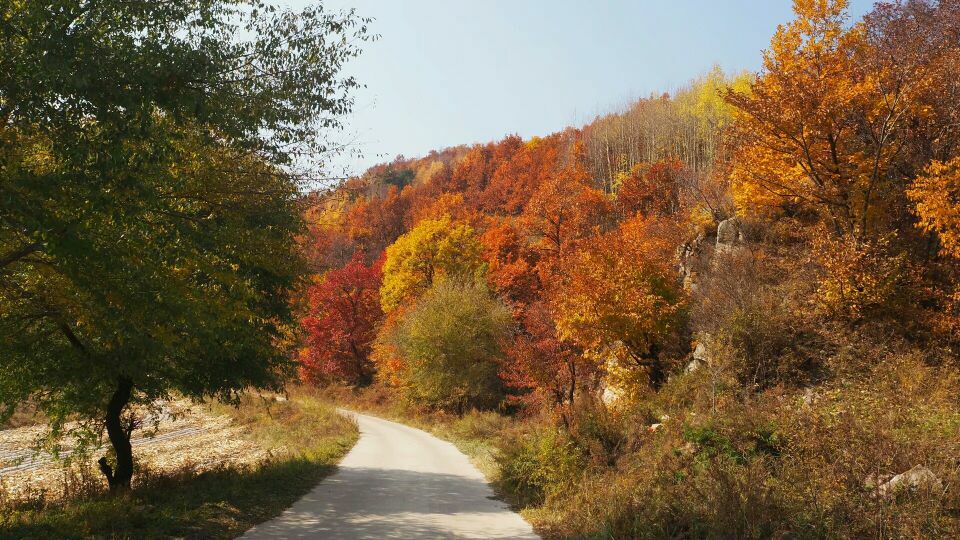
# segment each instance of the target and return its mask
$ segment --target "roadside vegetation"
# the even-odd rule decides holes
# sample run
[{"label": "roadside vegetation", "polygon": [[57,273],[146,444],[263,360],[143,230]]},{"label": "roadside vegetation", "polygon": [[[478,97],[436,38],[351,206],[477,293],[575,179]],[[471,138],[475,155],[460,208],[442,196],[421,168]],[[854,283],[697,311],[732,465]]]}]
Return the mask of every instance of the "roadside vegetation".
[{"label": "roadside vegetation", "polygon": [[201,472],[188,462],[179,470],[157,474],[150,471],[149,464],[143,464],[130,492],[118,497],[111,494],[92,464],[76,465],[66,470],[62,480],[62,497],[50,499],[47,490],[29,490],[13,498],[0,492],[0,537],[21,539],[68,538],[234,538],[256,524],[277,516],[334,470],[337,462],[356,442],[358,435],[355,423],[337,413],[312,390],[293,388],[283,401],[255,396],[245,397],[237,407],[222,405],[210,407],[212,414],[227,414],[243,429],[243,436],[265,452],[266,457],[255,463],[224,463]]}]

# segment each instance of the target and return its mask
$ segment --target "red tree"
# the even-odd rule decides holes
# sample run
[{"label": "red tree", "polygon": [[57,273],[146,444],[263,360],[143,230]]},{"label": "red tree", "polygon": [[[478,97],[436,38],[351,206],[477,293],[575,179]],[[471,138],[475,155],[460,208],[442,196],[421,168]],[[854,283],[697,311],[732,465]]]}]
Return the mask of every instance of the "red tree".
[{"label": "red tree", "polygon": [[382,278],[382,260],[370,266],[364,264],[362,254],[358,251],[346,266],[328,272],[322,281],[312,286],[309,291],[309,314],[300,321],[307,333],[306,346],[301,355],[301,378],[311,382],[339,381],[354,385],[366,385],[373,381],[374,369],[369,357],[378,322],[383,315],[380,306],[379,290]]},{"label": "red tree", "polygon": [[586,389],[597,374],[597,364],[584,360],[579,349],[574,344],[557,339],[553,317],[545,303],[539,301],[528,306],[522,318],[522,329],[505,348],[506,355],[500,375],[506,385],[518,392],[509,399],[518,403],[538,407],[572,406],[578,392]]},{"label": "red tree", "polygon": [[510,222],[502,222],[489,225],[481,237],[484,249],[483,256],[488,265],[487,276],[488,283],[499,296],[510,302],[514,309],[515,316],[520,316],[525,306],[536,300],[540,291],[539,279],[534,269],[537,261],[536,252],[528,247],[520,232]]},{"label": "red tree", "polygon": [[680,209],[680,182],[683,171],[683,165],[678,159],[658,161],[652,164],[639,164],[633,167],[630,172],[623,177],[617,193],[616,206],[621,215],[621,219],[629,219],[639,212],[646,216],[666,216],[674,214]]}]

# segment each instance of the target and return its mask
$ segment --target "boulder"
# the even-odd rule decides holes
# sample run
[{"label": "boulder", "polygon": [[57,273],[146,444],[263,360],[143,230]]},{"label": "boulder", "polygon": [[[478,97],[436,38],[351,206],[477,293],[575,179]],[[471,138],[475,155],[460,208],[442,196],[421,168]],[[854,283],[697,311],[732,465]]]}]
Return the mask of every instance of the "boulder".
[{"label": "boulder", "polygon": [[708,351],[707,349],[706,342],[710,337],[704,333],[699,340],[692,354],[692,360],[689,362],[684,371],[688,373],[695,371],[704,365],[709,363]]},{"label": "boulder", "polygon": [[[942,483],[935,473],[928,468],[920,465],[918,465],[905,472],[894,476],[877,487],[877,496],[886,498],[905,491],[915,491],[922,488],[928,488],[934,490],[942,490]],[[874,480],[876,484],[879,478]],[[868,481],[872,480],[868,476]]]}]

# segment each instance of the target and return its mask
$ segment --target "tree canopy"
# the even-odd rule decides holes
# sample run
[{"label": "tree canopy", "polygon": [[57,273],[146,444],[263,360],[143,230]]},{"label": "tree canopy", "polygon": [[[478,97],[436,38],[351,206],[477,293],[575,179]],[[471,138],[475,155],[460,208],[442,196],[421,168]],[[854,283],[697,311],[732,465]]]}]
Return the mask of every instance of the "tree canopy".
[{"label": "tree canopy", "polygon": [[303,178],[295,172],[309,163],[302,156],[326,151],[325,134],[352,105],[348,92],[357,84],[339,73],[344,62],[358,52],[357,44],[368,37],[364,21],[351,13],[329,13],[317,6],[298,13],[280,10],[258,1],[197,0],[181,2],[44,2],[28,0],[0,3],[0,183],[0,401],[6,409],[30,399],[58,423],[75,415],[104,422],[117,456],[116,468],[104,467],[112,487],[128,487],[132,473],[128,405],[149,404],[174,392],[195,398],[231,399],[245,387],[278,388],[294,364],[278,344],[287,337],[291,316],[287,293],[304,271],[293,240],[303,227],[297,202]]},{"label": "tree canopy", "polygon": [[411,400],[438,408],[462,412],[470,408],[493,408],[502,400],[503,386],[498,376],[499,360],[503,357],[502,342],[508,336],[512,320],[510,310],[481,284],[448,279],[439,282],[426,292],[413,307],[386,331],[379,346],[381,354],[396,355],[401,362],[396,381]]},{"label": "tree canopy", "polygon": [[387,248],[385,252],[384,275],[381,293],[381,303],[385,313],[399,308],[403,302],[411,300],[428,289],[437,281],[447,278],[473,277],[484,268],[480,255],[482,247],[471,226],[465,223],[453,223],[447,215],[437,219],[425,219]]}]

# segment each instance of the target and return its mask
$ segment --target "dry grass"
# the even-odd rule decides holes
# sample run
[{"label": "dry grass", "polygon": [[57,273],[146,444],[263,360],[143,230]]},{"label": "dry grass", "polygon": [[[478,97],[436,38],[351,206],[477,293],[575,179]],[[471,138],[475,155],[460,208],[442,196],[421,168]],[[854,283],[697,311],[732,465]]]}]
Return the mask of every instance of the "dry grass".
[{"label": "dry grass", "polygon": [[[572,415],[570,430],[549,415],[519,419],[491,413],[469,413],[460,417],[417,408],[391,398],[389,390],[374,387],[366,390],[326,389],[323,396],[338,404],[408,423],[452,441],[476,461],[504,498],[512,503],[545,538],[960,538],[960,383],[960,370],[949,364],[939,364],[920,354],[892,346],[876,347],[850,336],[848,346],[822,359],[832,374],[820,384],[809,388],[774,385],[757,392],[744,391],[737,374],[712,373],[706,369],[674,377],[661,389],[636,402],[610,409],[584,398]],[[872,475],[888,476],[908,470],[916,464],[930,468],[942,482],[940,490],[927,487],[882,498],[866,481]]]},{"label": "dry grass", "polygon": [[0,496],[0,538],[233,538],[255,524],[276,516],[334,470],[334,465],[357,440],[356,423],[339,415],[309,390],[292,389],[289,400],[279,401],[253,396],[244,399],[239,407],[211,406],[205,416],[228,421],[224,430],[198,437],[194,446],[179,448],[193,452],[242,446],[252,452],[214,462],[210,460],[184,460],[171,467],[150,465],[148,460],[140,459],[133,491],[126,495],[117,497],[106,494],[102,478],[86,461],[80,461],[68,468],[61,468],[56,490],[32,484],[13,495],[3,490]]}]

